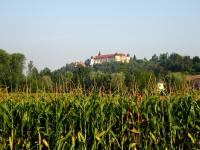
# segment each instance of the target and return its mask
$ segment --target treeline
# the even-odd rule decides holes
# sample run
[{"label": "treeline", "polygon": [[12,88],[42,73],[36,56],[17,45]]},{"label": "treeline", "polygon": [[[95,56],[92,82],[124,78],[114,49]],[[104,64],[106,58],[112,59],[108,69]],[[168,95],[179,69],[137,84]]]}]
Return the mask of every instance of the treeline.
[{"label": "treeline", "polygon": [[0,88],[9,88],[9,90],[16,89],[21,89],[25,78],[25,76],[23,73],[24,66],[25,62],[25,57],[24,55],[19,53],[9,54],[5,51],[0,49]]},{"label": "treeline", "polygon": [[95,90],[99,90],[107,92],[112,91],[133,91],[146,89],[151,91],[155,90],[157,82],[161,80],[165,81],[168,85],[168,90],[173,87],[175,89],[180,89],[184,86],[181,85],[177,86],[177,83],[183,84],[185,81],[184,76],[188,74],[200,74],[200,58],[196,56],[192,58],[189,56],[182,56],[178,54],[174,53],[170,54],[166,53],[158,55],[153,55],[151,59],[137,59],[136,56],[132,57],[129,64],[115,62],[96,65],[89,67],[77,66],[72,63],[66,65],[58,70],[52,71],[48,68],[45,68],[39,72],[31,60],[28,65],[28,70],[26,75],[24,75],[23,70],[25,66],[25,56],[22,54],[10,54],[3,50],[0,50],[0,88],[6,88],[10,91],[22,91],[37,92],[41,91],[54,92],[66,92],[74,89],[81,88],[86,91]]}]

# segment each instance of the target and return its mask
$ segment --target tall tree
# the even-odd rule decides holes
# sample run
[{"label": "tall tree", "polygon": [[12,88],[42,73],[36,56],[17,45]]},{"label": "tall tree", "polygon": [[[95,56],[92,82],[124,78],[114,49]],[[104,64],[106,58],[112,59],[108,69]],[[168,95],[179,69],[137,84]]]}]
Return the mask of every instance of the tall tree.
[{"label": "tall tree", "polygon": [[6,52],[7,51],[1,49],[0,52],[0,84],[9,88],[9,90],[13,90],[21,86],[23,81],[24,81],[24,76],[23,72],[25,60],[25,56],[22,54],[18,53],[10,54]]},{"label": "tall tree", "polygon": [[23,73],[24,66],[25,60],[25,56],[23,54],[17,53],[13,53],[15,54],[11,54],[10,69],[11,75],[10,73],[11,77],[11,84],[12,88],[16,89],[14,88],[19,87],[24,80],[25,77]]},{"label": "tall tree", "polygon": [[9,65],[10,63],[10,55],[5,51],[1,49],[0,50],[0,86],[8,86],[9,79],[8,77],[10,73]]}]

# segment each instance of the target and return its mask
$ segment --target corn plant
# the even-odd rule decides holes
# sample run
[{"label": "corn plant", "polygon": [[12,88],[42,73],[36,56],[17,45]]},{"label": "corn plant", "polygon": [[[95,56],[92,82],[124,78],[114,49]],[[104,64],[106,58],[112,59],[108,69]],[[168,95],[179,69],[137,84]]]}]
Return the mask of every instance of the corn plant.
[{"label": "corn plant", "polygon": [[29,150],[36,149],[56,149],[60,150],[71,149],[109,149],[167,149],[200,149],[200,106],[199,93],[191,93],[183,95],[168,95],[164,96],[156,95],[151,95],[147,93],[133,95],[126,93],[105,94],[94,91],[86,95],[78,89],[76,91],[61,94],[57,93],[39,93],[33,94],[21,93],[1,94],[0,101],[0,149],[25,149]]}]

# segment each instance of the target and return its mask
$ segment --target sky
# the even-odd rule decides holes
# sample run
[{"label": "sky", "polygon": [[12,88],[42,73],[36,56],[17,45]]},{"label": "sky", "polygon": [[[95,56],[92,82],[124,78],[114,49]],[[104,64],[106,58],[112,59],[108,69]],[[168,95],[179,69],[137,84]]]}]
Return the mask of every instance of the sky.
[{"label": "sky", "polygon": [[79,60],[84,60],[98,54],[99,50],[103,54],[119,52],[129,53],[131,56],[135,55],[139,58],[151,58],[152,55],[166,52],[170,53],[175,52],[183,55],[200,56],[200,0],[111,0],[31,0],[0,0],[0,49],[3,49],[10,53],[15,53],[17,52],[25,54],[27,61],[32,60],[37,68],[41,70],[46,66],[53,70],[61,67],[68,63]]}]

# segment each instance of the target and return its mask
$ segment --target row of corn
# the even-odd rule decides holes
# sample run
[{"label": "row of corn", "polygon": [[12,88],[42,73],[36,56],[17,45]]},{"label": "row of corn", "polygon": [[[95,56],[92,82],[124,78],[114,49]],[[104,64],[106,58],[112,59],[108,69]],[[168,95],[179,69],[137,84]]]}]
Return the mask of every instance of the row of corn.
[{"label": "row of corn", "polygon": [[29,95],[22,93],[0,97],[0,149],[25,149],[29,150],[38,149],[55,149],[59,150],[74,149],[120,149],[124,150],[131,149],[200,149],[200,100],[196,99],[192,94],[181,96],[169,96],[151,95],[145,94],[141,96],[136,96],[121,94],[106,94],[102,95],[94,92],[87,95],[79,93],[71,94],[63,94],[55,95],[53,94]]}]

